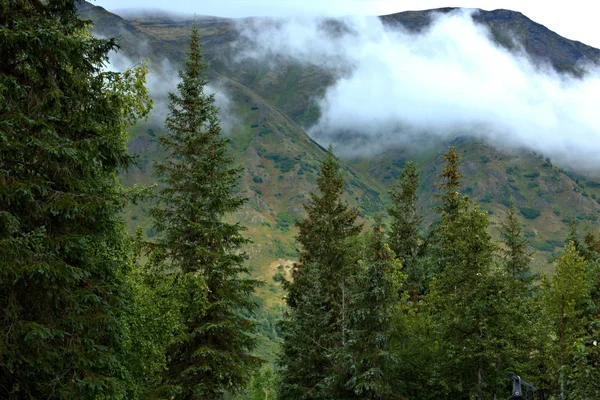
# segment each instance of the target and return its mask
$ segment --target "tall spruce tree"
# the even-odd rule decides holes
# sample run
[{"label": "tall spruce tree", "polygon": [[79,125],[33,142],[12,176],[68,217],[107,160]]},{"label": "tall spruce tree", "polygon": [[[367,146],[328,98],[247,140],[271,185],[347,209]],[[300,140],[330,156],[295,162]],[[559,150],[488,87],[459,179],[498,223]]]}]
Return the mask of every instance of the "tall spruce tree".
[{"label": "tall spruce tree", "polygon": [[228,141],[222,137],[214,95],[205,93],[207,81],[198,30],[195,26],[191,35],[190,48],[177,93],[169,93],[169,114],[166,120],[167,134],[160,141],[169,154],[164,162],[156,165],[156,170],[164,185],[160,191],[158,206],[151,211],[156,231],[161,234],[153,253],[153,262],[167,274],[177,274],[174,284],[181,297],[181,315],[185,329],[179,334],[177,343],[168,349],[165,384],[172,387],[175,399],[214,399],[222,397],[224,393],[240,391],[246,384],[261,360],[251,354],[255,344],[253,333],[255,325],[250,317],[256,306],[251,297],[259,282],[246,277],[249,271],[244,263],[247,257],[240,249],[249,241],[242,236],[243,227],[238,223],[228,223],[223,218],[240,209],[246,200],[235,193],[241,170],[231,167],[232,159],[226,154]]},{"label": "tall spruce tree", "polygon": [[512,346],[510,339],[515,336],[509,331],[515,328],[512,324],[512,302],[504,275],[493,267],[495,247],[487,230],[489,223],[487,214],[466,197],[460,196],[453,200],[453,207],[443,214],[436,237],[439,254],[445,265],[441,273],[432,280],[429,299],[432,315],[439,337],[442,357],[435,366],[451,397],[484,399],[493,398],[502,394],[500,380],[504,375],[504,369],[511,364]]},{"label": "tall spruce tree", "polygon": [[518,218],[516,210],[512,201],[505,220],[501,222],[500,233],[503,243],[505,247],[501,251],[502,258],[504,262],[505,271],[512,280],[519,285],[519,291],[518,295],[521,297],[528,296],[531,285],[535,277],[532,273],[530,266],[532,255],[528,248],[529,244],[528,238],[524,237],[522,228]]},{"label": "tall spruce tree", "polygon": [[549,374],[552,384],[550,392],[560,399],[573,398],[570,394],[574,389],[573,385],[577,380],[573,378],[574,353],[578,339],[584,336],[588,324],[585,317],[585,313],[590,306],[589,284],[586,280],[586,261],[577,251],[574,242],[568,242],[563,254],[557,259],[555,272],[551,280],[543,280],[543,296],[545,316],[551,326],[552,354],[547,360]]},{"label": "tall spruce tree", "polygon": [[390,377],[394,370],[396,361],[390,350],[390,338],[392,334],[392,317],[400,299],[400,291],[406,278],[402,271],[402,265],[393,252],[387,244],[381,216],[377,216],[371,237],[367,245],[363,268],[359,273],[354,290],[356,294],[351,305],[351,318],[349,348],[350,352],[352,376],[348,383],[360,399],[389,399],[394,397],[394,382]]},{"label": "tall spruce tree", "polygon": [[600,237],[588,229],[584,237],[584,256],[587,262],[586,279],[590,288],[589,294],[591,302],[591,306],[586,316],[589,321],[585,334],[579,339],[576,347],[575,362],[573,374],[578,386],[574,389],[574,398],[600,398]]},{"label": "tall spruce tree", "polygon": [[420,247],[423,241],[419,228],[423,220],[418,208],[418,197],[417,192],[419,184],[419,174],[412,162],[407,162],[405,167],[391,191],[392,205],[387,209],[392,221],[389,236],[389,245],[403,265],[404,271],[407,275],[407,286],[412,294],[417,294],[421,292],[424,279],[423,265],[418,260]]},{"label": "tall spruce tree", "polygon": [[459,171],[460,156],[454,147],[449,147],[448,152],[443,154],[446,163],[442,172],[438,177],[440,179],[436,185],[438,192],[435,196],[441,203],[433,209],[440,215],[441,219],[433,222],[428,232],[425,245],[426,250],[423,262],[425,275],[424,286],[427,292],[431,279],[445,270],[449,262],[447,259],[448,253],[441,250],[440,245],[444,239],[438,236],[444,233],[441,230],[442,219],[448,226],[458,214],[458,204],[463,198],[459,191],[462,175]]},{"label": "tall spruce tree", "polygon": [[144,68],[118,73],[103,71],[108,52],[117,48],[115,40],[92,38],[87,31],[90,23],[79,20],[73,0],[16,0],[0,2],[0,259],[0,398],[10,399],[123,398],[127,396],[123,325],[121,318],[129,303],[125,281],[128,247],[121,216],[127,197],[117,179],[117,172],[127,168],[133,159],[127,154],[128,126],[147,113],[151,102],[144,87]]},{"label": "tall spruce tree", "polygon": [[503,246],[500,250],[501,264],[508,290],[511,298],[505,300],[511,302],[513,310],[510,321],[512,329],[508,329],[506,339],[510,340],[514,353],[512,357],[511,366],[523,376],[527,375],[530,380],[535,380],[537,386],[541,383],[541,366],[547,353],[547,331],[545,323],[541,317],[539,306],[536,301],[536,289],[535,284],[538,276],[532,272],[531,267],[532,254],[529,250],[529,241],[523,234],[523,230],[513,203],[511,202],[507,215],[500,225],[500,233]]},{"label": "tall spruce tree", "polygon": [[443,170],[439,177],[440,181],[437,185],[438,190],[442,193],[438,197],[442,205],[437,209],[441,213],[445,213],[447,218],[453,218],[458,212],[458,205],[461,196],[459,192],[461,184],[460,180],[463,176],[459,171],[460,156],[455,147],[449,147],[448,152],[443,154],[445,161],[445,165]]},{"label": "tall spruce tree", "polygon": [[297,239],[302,248],[299,264],[295,265],[292,273],[293,281],[286,284],[287,292],[288,315],[282,326],[284,342],[279,363],[281,367],[281,380],[279,395],[281,399],[308,399],[343,398],[353,391],[344,392],[347,374],[338,358],[344,357],[347,345],[349,321],[350,288],[355,277],[356,260],[349,242],[359,234],[361,227],[356,222],[358,211],[349,207],[342,199],[344,181],[339,164],[330,147],[317,181],[318,193],[310,193],[305,206],[307,216],[297,224],[299,231]]}]

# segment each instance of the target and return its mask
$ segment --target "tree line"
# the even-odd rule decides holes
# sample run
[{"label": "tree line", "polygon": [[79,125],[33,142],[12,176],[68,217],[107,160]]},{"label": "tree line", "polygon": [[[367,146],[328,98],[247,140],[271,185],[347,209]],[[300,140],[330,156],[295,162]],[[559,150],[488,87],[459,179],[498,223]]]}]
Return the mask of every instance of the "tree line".
[{"label": "tree line", "polygon": [[[206,92],[206,71],[197,28],[192,30],[190,46],[177,91],[169,94],[169,113],[165,122],[167,133],[159,139],[168,156],[155,166],[158,187],[123,189],[117,176],[136,161],[127,153],[128,128],[147,116],[152,104],[145,86],[145,64],[121,73],[106,71],[109,51],[118,49],[116,40],[91,37],[88,22],[80,20],[72,0],[0,0],[0,337],[0,399],[216,399],[220,398],[285,399],[485,399],[506,397],[509,391],[508,371],[514,371],[536,385],[540,399],[586,399],[600,397],[600,236],[588,231],[581,240],[574,224],[551,277],[533,274],[529,246],[513,206],[501,226],[501,243],[491,240],[488,215],[460,191],[459,152],[449,148],[438,184],[438,219],[425,230],[418,202],[419,172],[408,162],[393,189],[387,216],[377,216],[368,230],[359,222],[358,213],[343,200],[345,185],[340,165],[331,148],[321,166],[316,188],[305,203],[306,216],[297,224],[300,258],[283,284],[287,309],[281,325],[283,341],[277,365],[267,366],[255,353],[254,290],[262,283],[251,278],[246,262],[244,227],[225,218],[243,207],[245,199],[236,193],[241,171],[234,167],[221,131],[213,95]],[[126,205],[147,197],[157,199],[150,213],[157,236],[154,240],[126,235],[121,215]]]},{"label": "tree line", "polygon": [[338,162],[330,150],[317,182],[318,193],[312,193],[307,205],[307,215],[298,225],[301,256],[286,284],[288,312],[283,323],[283,348],[279,363],[278,399],[492,399],[508,397],[512,385],[507,372],[515,371],[537,387],[536,399],[590,399],[600,396],[600,349],[598,345],[600,329],[600,237],[589,231],[581,241],[573,223],[563,253],[554,260],[555,271],[552,277],[535,275],[531,269],[531,253],[515,208],[511,205],[500,228],[501,240],[499,244],[490,237],[488,214],[460,191],[459,152],[451,147],[444,155],[446,164],[439,178],[437,212],[440,217],[423,232],[418,200],[419,174],[409,161],[391,192],[392,202],[388,210],[390,226],[387,230],[378,216],[370,232],[361,236],[356,211],[349,208],[342,199],[344,184]]}]

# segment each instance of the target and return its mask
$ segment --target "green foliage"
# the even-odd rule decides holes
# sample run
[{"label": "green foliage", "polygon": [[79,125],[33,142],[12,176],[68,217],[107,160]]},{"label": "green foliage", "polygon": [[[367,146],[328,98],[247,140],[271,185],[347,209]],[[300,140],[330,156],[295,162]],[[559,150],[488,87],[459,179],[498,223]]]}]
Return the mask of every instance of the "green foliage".
[{"label": "green foliage", "polygon": [[362,267],[358,274],[354,288],[355,294],[350,305],[350,332],[347,346],[351,364],[351,377],[347,384],[356,394],[360,399],[372,399],[391,398],[393,394],[393,383],[389,380],[390,372],[394,370],[396,361],[390,352],[390,338],[392,330],[391,323],[394,310],[400,299],[399,294],[406,277],[401,271],[402,265],[385,241],[384,230],[381,217],[377,217],[374,226],[372,236],[368,242]]},{"label": "green foliage", "polygon": [[491,194],[487,194],[483,197],[482,197],[480,201],[483,203],[487,203],[488,204],[492,202],[494,198],[495,197]]},{"label": "green foliage", "polygon": [[296,259],[298,256],[298,252],[294,246],[294,245],[289,243],[285,244],[279,239],[273,239],[272,244],[271,251],[274,257],[280,259],[278,258]]},{"label": "green foliage", "polygon": [[151,210],[155,228],[161,235],[152,246],[151,266],[167,277],[172,276],[182,321],[183,328],[172,333],[176,337],[167,352],[167,369],[162,384],[157,390],[176,399],[220,398],[227,392],[236,392],[243,389],[260,362],[251,352],[255,345],[253,334],[256,325],[250,317],[257,306],[251,297],[259,282],[247,277],[249,270],[245,265],[246,255],[240,249],[249,241],[242,236],[243,227],[236,223],[225,223],[224,218],[239,209],[246,200],[234,194],[240,175],[240,170],[231,167],[232,159],[226,155],[228,142],[221,137],[217,109],[214,104],[214,95],[205,93],[207,66],[203,63],[198,31],[194,27],[185,68],[180,74],[181,81],[178,85],[178,93],[169,94],[169,114],[166,120],[167,134],[160,139],[168,154],[166,161],[156,165],[157,173],[164,183],[159,195],[159,204]]},{"label": "green foliage", "polygon": [[344,181],[339,165],[330,148],[326,159],[322,164],[321,173],[317,181],[318,193],[310,193],[305,206],[307,216],[297,224],[299,231],[297,239],[301,246],[300,263],[295,265],[292,271],[293,282],[286,282],[288,314],[282,324],[283,340],[282,351],[279,362],[281,369],[280,399],[304,399],[329,397],[342,398],[352,392],[345,389],[349,371],[344,368],[344,347],[348,339],[349,309],[351,286],[355,275],[356,259],[350,241],[357,236],[361,229],[355,222],[358,212],[342,202],[341,198],[344,188]]},{"label": "green foliage", "polygon": [[275,165],[282,173],[286,173],[292,170],[296,164],[296,162],[294,159],[274,153],[264,154],[265,158],[274,161]]},{"label": "green foliage", "polygon": [[367,189],[364,194],[360,198],[359,202],[363,213],[361,213],[362,216],[367,215],[372,215],[378,211],[381,207],[382,203],[380,198],[379,193],[370,189]]},{"label": "green foliage", "polygon": [[271,366],[265,366],[254,374],[248,388],[244,393],[236,397],[236,399],[243,400],[275,400],[277,395],[278,377]]},{"label": "green foliage", "polygon": [[541,173],[538,171],[533,172],[524,174],[524,177],[531,179],[534,179],[540,177]]},{"label": "green foliage", "polygon": [[549,323],[551,346],[550,350],[551,356],[547,361],[547,369],[551,384],[551,390],[560,398],[571,398],[569,393],[576,387],[577,383],[572,369],[577,350],[577,342],[583,335],[588,324],[584,314],[590,305],[589,286],[586,279],[586,261],[578,252],[574,241],[569,241],[562,256],[556,262],[555,273],[551,280],[546,279],[543,283],[543,305],[546,319]]},{"label": "green foliage", "polygon": [[505,269],[508,275],[512,278],[515,283],[520,283],[519,294],[522,298],[528,294],[532,280],[532,272],[530,268],[530,264],[532,259],[532,254],[529,250],[529,242],[522,229],[521,224],[517,217],[516,210],[512,202],[505,220],[501,223],[500,232],[503,243],[505,247],[501,249],[501,253]]},{"label": "green foliage", "polygon": [[287,212],[281,212],[277,214],[276,221],[276,228],[281,230],[284,231],[288,231],[292,225],[294,225],[297,221],[296,217],[295,217],[291,214]]},{"label": "green foliage", "polygon": [[450,147],[447,153],[443,154],[446,163],[442,172],[439,176],[440,182],[436,185],[441,194],[437,196],[442,204],[438,211],[441,213],[446,213],[450,217],[456,214],[460,196],[459,189],[461,185],[460,179],[464,176],[459,172],[459,166],[460,156],[454,147]]},{"label": "green foliage", "polygon": [[146,70],[144,66],[121,73],[103,71],[108,52],[117,48],[114,39],[95,39],[87,33],[89,24],[78,19],[74,1],[0,1],[0,181],[0,363],[0,398],[22,399],[105,398],[124,398],[128,396],[126,343],[127,339],[123,318],[131,304],[126,278],[129,250],[121,216],[128,196],[116,179],[117,172],[128,169],[132,161],[126,150],[126,128],[148,112],[151,103],[144,86]]},{"label": "green foliage", "polygon": [[387,209],[392,221],[389,236],[389,245],[402,263],[407,277],[407,284],[411,292],[416,293],[421,292],[424,281],[424,274],[422,262],[419,258],[420,249],[423,243],[423,239],[419,229],[423,219],[417,204],[418,200],[419,175],[413,163],[408,161],[396,184],[390,192],[393,204]]},{"label": "green foliage", "polygon": [[538,218],[541,214],[541,213],[538,209],[527,207],[521,207],[519,210],[524,217],[531,220]]},{"label": "green foliage", "polygon": [[440,342],[442,358],[435,367],[440,380],[447,389],[449,398],[490,398],[502,395],[503,387],[500,383],[506,369],[512,361],[513,347],[511,339],[515,334],[510,330],[515,328],[512,316],[514,309],[511,305],[511,294],[504,275],[492,267],[495,248],[487,231],[489,222],[486,214],[466,198],[458,197],[452,214],[443,213],[436,237],[440,244],[434,253],[446,263],[441,273],[432,280],[429,298],[437,338]]},{"label": "green foliage", "polygon": [[[175,275],[166,277],[162,274],[141,268],[138,259],[128,277],[128,282],[132,295],[132,305],[125,319],[128,339],[126,346],[128,357],[128,366],[132,379],[129,385],[133,398],[151,398],[160,397],[160,393],[156,393],[152,390],[160,385],[166,366],[166,356],[165,349],[177,341],[171,333],[181,331],[183,327],[178,302],[182,297],[174,291],[180,287],[174,284]],[[139,228],[135,247],[139,249],[143,245]]]}]

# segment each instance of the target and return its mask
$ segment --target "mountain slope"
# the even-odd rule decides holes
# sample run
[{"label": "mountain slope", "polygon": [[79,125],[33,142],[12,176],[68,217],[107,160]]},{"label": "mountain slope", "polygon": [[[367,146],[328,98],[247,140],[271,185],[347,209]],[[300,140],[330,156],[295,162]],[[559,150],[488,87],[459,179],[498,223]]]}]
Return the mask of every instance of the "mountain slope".
[{"label": "mountain slope", "polygon": [[[490,31],[492,37],[497,43],[510,50],[516,49],[517,44],[521,44],[531,59],[540,63],[544,62],[549,63],[557,72],[579,74],[583,73],[582,64],[586,62],[598,63],[600,59],[600,50],[594,48],[577,41],[569,40],[555,33],[544,26],[533,21],[521,13],[503,9],[493,10],[494,11],[474,10],[472,17],[474,21],[487,27]],[[445,14],[457,10],[457,8],[441,8],[430,10],[402,12],[381,17],[385,24],[399,24],[411,31],[416,32],[421,31],[430,25],[434,14]]]},{"label": "mountain slope", "polygon": [[[202,16],[196,20],[202,34],[205,56],[211,63],[211,77],[223,90],[231,102],[230,113],[235,115],[231,137],[237,160],[247,168],[240,190],[250,199],[248,208],[240,216],[250,224],[248,234],[256,241],[250,251],[257,274],[269,281],[273,271],[268,267],[294,258],[293,231],[289,225],[302,214],[301,205],[305,195],[312,187],[324,150],[301,129],[309,127],[318,119],[319,111],[315,101],[337,77],[325,68],[298,63],[292,60],[279,60],[275,63],[258,60],[235,61],[237,49],[246,42],[240,31],[245,25],[262,23],[260,19],[235,20]],[[457,145],[463,155],[464,191],[488,209],[495,224],[502,218],[511,199],[521,211],[527,232],[537,253],[536,260],[540,268],[546,268],[549,255],[559,250],[565,237],[568,218],[594,223],[599,209],[600,185],[592,177],[561,170],[539,155],[519,150],[498,150],[478,140],[461,137],[431,145],[418,152],[401,148],[391,148],[379,154],[346,160],[345,168],[350,202],[363,210],[363,217],[384,210],[388,186],[393,184],[406,160],[414,159],[423,173],[422,205],[428,221],[432,220],[434,184],[440,171],[441,152],[449,144]],[[559,72],[582,74],[581,63],[600,60],[600,51],[580,43],[567,40],[519,13],[506,10],[480,11],[473,12],[474,20],[489,27],[493,39],[502,46],[517,51],[514,40],[518,40],[530,58],[540,64],[549,64]],[[124,52],[133,57],[145,56],[158,63],[165,58],[176,64],[185,52],[193,20],[165,15],[130,16],[124,19],[93,6],[81,10],[96,23],[96,32],[107,35],[122,34]],[[133,132],[132,150],[140,154],[142,167],[124,176],[125,183],[152,182],[151,162],[161,157],[152,135],[160,135],[161,126],[144,126]],[[411,31],[419,31],[429,26],[433,13],[448,13],[455,9],[443,9],[400,13],[381,17],[385,24],[400,24]],[[131,225],[146,224],[142,208],[130,212]],[[264,289],[278,292],[275,286]]]}]

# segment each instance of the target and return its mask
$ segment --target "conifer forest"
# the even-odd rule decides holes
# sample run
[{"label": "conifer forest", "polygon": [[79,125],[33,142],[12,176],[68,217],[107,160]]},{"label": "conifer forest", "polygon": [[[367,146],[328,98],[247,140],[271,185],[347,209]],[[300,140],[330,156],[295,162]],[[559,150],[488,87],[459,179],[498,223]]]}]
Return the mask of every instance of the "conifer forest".
[{"label": "conifer forest", "polygon": [[[430,152],[432,164],[412,148],[390,149],[383,158],[358,161],[336,141],[312,140],[300,129],[318,114],[309,105],[297,112],[296,103],[309,102],[308,81],[287,91],[276,89],[276,102],[259,88],[321,73],[292,60],[279,81],[253,85],[243,72],[267,67],[251,63],[233,79],[225,74],[229,67],[217,62],[202,18],[187,21],[179,40],[186,42],[179,56],[175,88],[150,93],[152,61],[135,62],[120,70],[111,67],[112,57],[146,26],[157,39],[161,32],[147,21],[115,35],[102,35],[93,30],[104,21],[88,10],[89,3],[70,0],[0,0],[0,400],[116,399],[231,400],[343,400],[508,399],[575,400],[600,399],[600,236],[595,177],[525,149],[502,169],[502,183],[489,173],[510,157],[456,133]],[[554,187],[568,188],[576,199],[560,205],[551,199]],[[229,109],[218,98],[221,89],[232,98]],[[223,115],[239,106],[246,110],[234,119]],[[564,64],[561,73],[577,75],[576,67]],[[158,47],[167,54],[175,38]],[[492,181],[485,191],[475,182]],[[157,122],[158,103],[166,105]],[[516,383],[521,383],[521,393],[512,393]],[[152,156],[138,150],[152,147]]]}]

